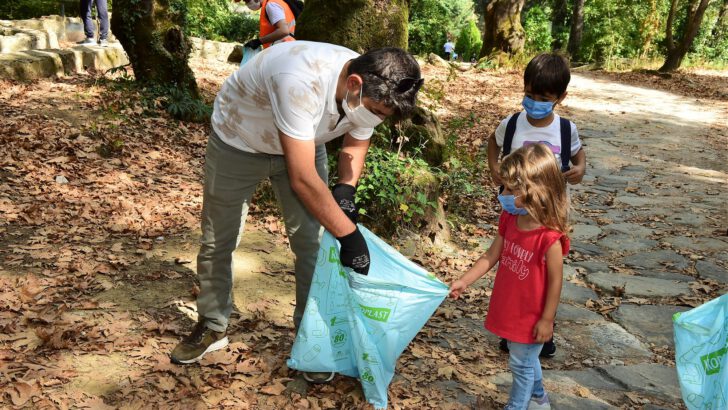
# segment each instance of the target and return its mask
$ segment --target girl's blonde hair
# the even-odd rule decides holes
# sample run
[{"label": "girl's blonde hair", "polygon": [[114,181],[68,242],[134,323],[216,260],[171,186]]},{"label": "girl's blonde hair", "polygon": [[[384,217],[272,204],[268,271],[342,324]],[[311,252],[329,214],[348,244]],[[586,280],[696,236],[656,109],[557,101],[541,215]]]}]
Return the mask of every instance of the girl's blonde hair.
[{"label": "girl's blonde hair", "polygon": [[500,166],[501,179],[509,190],[519,190],[524,207],[534,219],[547,228],[568,234],[569,227],[568,223],[569,201],[566,191],[566,183],[552,151],[542,142],[521,147],[504,158]]}]

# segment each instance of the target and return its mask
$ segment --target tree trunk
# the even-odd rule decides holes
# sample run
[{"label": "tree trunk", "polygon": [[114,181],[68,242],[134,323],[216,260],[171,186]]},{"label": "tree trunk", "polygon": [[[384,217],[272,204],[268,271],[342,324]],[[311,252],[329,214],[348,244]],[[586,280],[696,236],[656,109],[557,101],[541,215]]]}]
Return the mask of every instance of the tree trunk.
[{"label": "tree trunk", "polygon": [[698,32],[710,0],[700,0],[697,5],[693,1],[689,7],[687,21],[682,40],[676,42],[673,35],[672,26],[676,12],[677,4],[677,0],[672,0],[666,31],[666,40],[668,52],[665,63],[658,71],[663,72],[668,72],[673,71],[679,68],[693,41]]},{"label": "tree trunk", "polygon": [[361,53],[373,48],[388,46],[394,46],[406,49],[407,45],[409,9],[410,0],[393,0],[389,1],[379,0],[306,0],[304,10],[297,20],[296,39],[325,42],[341,45]]},{"label": "tree trunk", "polygon": [[728,0],[724,0],[723,4],[719,12],[718,17],[714,26],[711,32],[711,42],[713,45],[717,45],[719,41],[723,38],[723,36],[728,34],[726,33],[728,26]]},{"label": "tree trunk", "polygon": [[169,85],[188,91],[193,98],[199,98],[199,93],[193,72],[188,65],[188,58],[190,50],[190,43],[184,34],[183,24],[185,17],[183,13],[184,5],[177,5],[178,0],[114,0],[114,11],[112,15],[111,28],[114,34],[120,42],[129,57],[137,81],[154,84]]},{"label": "tree trunk", "polygon": [[551,31],[553,40],[552,45],[552,50],[559,50],[564,48],[563,39],[563,35],[566,31],[568,26],[568,19],[567,0],[554,0],[552,19],[552,26]]},{"label": "tree trunk", "polygon": [[578,60],[583,31],[583,16],[584,0],[574,0],[573,11],[569,40],[567,50],[573,60]]},{"label": "tree trunk", "polygon": [[485,25],[483,36],[483,45],[481,51],[480,57],[488,56],[495,52],[504,52],[510,54],[516,54],[522,50],[524,45],[524,32],[521,22],[521,12],[524,6],[525,0],[493,0],[486,6]]}]

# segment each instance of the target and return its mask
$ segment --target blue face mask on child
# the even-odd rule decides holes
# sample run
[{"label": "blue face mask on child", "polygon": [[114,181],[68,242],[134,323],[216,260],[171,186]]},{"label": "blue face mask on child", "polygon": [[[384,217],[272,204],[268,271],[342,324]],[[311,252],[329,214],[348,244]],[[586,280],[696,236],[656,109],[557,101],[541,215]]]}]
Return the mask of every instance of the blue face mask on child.
[{"label": "blue face mask on child", "polygon": [[542,119],[548,116],[553,110],[554,102],[550,101],[536,101],[532,99],[527,96],[524,96],[522,104],[528,116],[534,119]]},{"label": "blue face mask on child", "polygon": [[526,209],[522,208],[518,208],[515,204],[515,195],[507,195],[499,194],[498,199],[501,205],[505,211],[511,214],[516,215],[527,215],[528,213]]}]

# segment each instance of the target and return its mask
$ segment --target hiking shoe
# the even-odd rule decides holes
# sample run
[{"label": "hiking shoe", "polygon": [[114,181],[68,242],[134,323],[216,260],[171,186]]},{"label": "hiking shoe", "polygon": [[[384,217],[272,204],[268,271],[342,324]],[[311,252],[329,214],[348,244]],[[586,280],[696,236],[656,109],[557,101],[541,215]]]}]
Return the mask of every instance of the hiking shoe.
[{"label": "hiking shoe", "polygon": [[95,45],[97,44],[95,40],[92,38],[87,38],[83,40],[76,43],[76,44],[81,45]]},{"label": "hiking shoe", "polygon": [[98,42],[99,46],[103,47],[107,47],[109,44],[108,40],[106,39],[100,39]]},{"label": "hiking shoe", "polygon": [[499,343],[499,347],[501,351],[508,353],[509,351],[507,339],[501,338]]},{"label": "hiking shoe", "polygon": [[335,374],[334,372],[303,372],[304,379],[310,383],[317,384],[322,384],[330,382],[334,378]]},{"label": "hiking shoe", "polygon": [[553,358],[555,355],[556,351],[556,347],[553,339],[552,337],[549,341],[545,342],[543,346],[539,355],[540,357],[549,358]]},{"label": "hiking shoe", "polygon": [[227,346],[229,342],[225,332],[216,332],[206,327],[204,322],[198,322],[191,334],[187,337],[175,347],[171,354],[171,362],[177,364],[187,364],[199,361],[207,353],[221,349]]},{"label": "hiking shoe", "polygon": [[547,393],[543,397],[537,397],[533,396],[530,400],[528,404],[527,410],[550,410],[551,408]]}]

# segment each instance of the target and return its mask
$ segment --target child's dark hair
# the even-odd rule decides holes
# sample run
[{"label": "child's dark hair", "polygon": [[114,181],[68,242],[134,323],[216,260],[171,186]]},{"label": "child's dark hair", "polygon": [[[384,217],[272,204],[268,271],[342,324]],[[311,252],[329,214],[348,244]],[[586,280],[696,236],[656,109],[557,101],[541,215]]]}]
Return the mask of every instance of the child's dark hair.
[{"label": "child's dark hair", "polygon": [[570,75],[569,62],[564,56],[554,53],[541,53],[532,59],[528,64],[524,73],[524,86],[529,86],[532,93],[541,95],[552,94],[559,96],[564,94],[570,81]]}]

